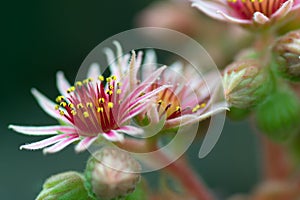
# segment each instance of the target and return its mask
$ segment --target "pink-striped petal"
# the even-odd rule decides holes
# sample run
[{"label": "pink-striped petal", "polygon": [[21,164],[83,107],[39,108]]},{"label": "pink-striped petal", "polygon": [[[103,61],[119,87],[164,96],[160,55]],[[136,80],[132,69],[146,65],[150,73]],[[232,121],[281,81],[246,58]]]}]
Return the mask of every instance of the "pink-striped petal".
[{"label": "pink-striped petal", "polygon": [[59,132],[68,133],[76,133],[76,129],[72,128],[74,127],[64,126],[23,126],[13,125],[9,125],[9,128],[14,130],[14,131],[22,133],[28,135],[34,135],[38,136],[47,135],[53,135],[58,133],[59,130]]},{"label": "pink-striped petal", "polygon": [[65,96],[67,96],[68,95],[67,90],[71,87],[70,84],[65,77],[63,72],[62,71],[58,71],[60,72],[57,72],[56,76],[57,82],[57,86],[58,90],[60,93],[61,94]]},{"label": "pink-striped petal", "polygon": [[288,14],[292,8],[294,4],[294,0],[289,0],[284,3],[282,5],[271,17],[275,17],[282,18]]},{"label": "pink-striped petal", "polygon": [[106,139],[110,141],[116,142],[120,141],[121,143],[124,139],[124,138],[123,134],[120,134],[113,130],[109,130],[111,131],[102,134],[102,136]]},{"label": "pink-striped petal", "polygon": [[220,105],[216,106],[214,106],[214,109],[206,112],[201,115],[190,114],[184,115],[181,116],[173,119],[167,120],[166,125],[167,128],[173,127],[182,126],[199,122],[208,118],[211,116],[221,112],[226,112],[224,111],[229,110],[228,107],[229,106],[225,103],[221,103]]},{"label": "pink-striped petal", "polygon": [[59,134],[61,135],[57,135],[40,141],[29,144],[24,145],[20,146],[20,150],[24,149],[33,150],[41,149],[47,146],[51,145],[60,141],[67,137],[75,135],[73,134]]},{"label": "pink-striped petal", "polygon": [[143,134],[144,130],[143,132],[143,129],[128,125],[129,126],[123,126],[116,130],[116,131],[130,135],[135,136],[135,135],[139,135]]},{"label": "pink-striped petal", "polygon": [[41,108],[49,115],[52,116],[52,117],[60,120],[67,124],[70,124],[68,120],[59,114],[55,109],[56,104],[51,101],[45,96],[38,91],[37,89],[33,88],[32,88],[31,92],[36,99]]},{"label": "pink-striped petal", "polygon": [[44,154],[51,153],[55,153],[61,150],[70,144],[80,139],[78,136],[76,136],[72,137],[74,136],[67,138],[62,140],[50,147],[44,149],[43,152]]},{"label": "pink-striped petal", "polygon": [[222,11],[218,10],[217,12],[216,10],[216,13],[223,17],[225,21],[238,24],[251,24],[252,22],[252,20],[237,18],[239,17],[233,17]]},{"label": "pink-striped petal", "polygon": [[88,149],[88,148],[91,144],[97,140],[97,137],[87,137],[83,139],[76,145],[75,150],[77,152],[81,152],[87,149]]}]

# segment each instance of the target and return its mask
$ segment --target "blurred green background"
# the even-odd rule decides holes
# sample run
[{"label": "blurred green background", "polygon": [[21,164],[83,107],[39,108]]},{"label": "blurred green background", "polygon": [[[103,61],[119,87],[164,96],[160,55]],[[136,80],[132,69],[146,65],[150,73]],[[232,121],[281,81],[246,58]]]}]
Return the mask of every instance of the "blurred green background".
[{"label": "blurred green background", "polygon": [[[50,1],[12,1],[2,6],[1,18],[2,24],[1,78],[0,147],[1,156],[0,169],[0,199],[6,200],[29,199],[34,199],[40,190],[44,180],[53,174],[69,170],[83,170],[89,153],[76,154],[72,145],[63,151],[53,155],[43,155],[41,151],[20,151],[19,146],[25,143],[40,140],[40,137],[31,137],[22,135],[7,129],[9,124],[32,125],[43,125],[57,123],[53,119],[47,116],[38,106],[30,93],[30,88],[35,87],[52,99],[58,95],[56,88],[55,75],[58,70],[63,70],[70,81],[74,80],[78,68],[85,57],[93,48],[108,37],[131,28],[135,27],[134,18],[139,11],[150,4],[152,0],[106,1],[91,0],[87,1],[54,0]],[[214,150],[204,159],[200,160],[196,157],[201,144],[191,148],[190,153],[194,168],[196,168],[210,187],[220,194],[226,196],[238,192],[248,192],[257,181],[259,176],[259,151],[254,137],[250,132],[249,126],[245,122],[237,123],[227,122],[220,140]]]}]

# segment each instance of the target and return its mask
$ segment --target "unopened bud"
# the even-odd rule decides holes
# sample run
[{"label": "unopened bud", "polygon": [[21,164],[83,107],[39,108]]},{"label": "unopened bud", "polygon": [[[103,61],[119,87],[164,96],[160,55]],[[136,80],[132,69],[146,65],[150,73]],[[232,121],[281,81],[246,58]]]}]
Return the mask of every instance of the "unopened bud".
[{"label": "unopened bud", "polygon": [[248,60],[244,61],[237,61],[228,66],[227,67],[224,72],[223,79],[225,97],[228,103],[232,106],[238,108],[248,108],[257,105],[265,97],[269,87],[270,87],[268,79],[268,75],[260,66],[257,61],[253,60]]},{"label": "unopened bud", "polygon": [[89,159],[85,173],[87,181],[86,185],[87,185],[93,195],[97,198],[104,200],[108,200],[116,198],[125,196],[133,192],[136,186],[140,179],[140,175],[141,167],[139,163],[131,157],[129,153],[123,151],[116,148],[109,147],[105,147],[93,154],[93,156]]},{"label": "unopened bud", "polygon": [[84,184],[84,180],[82,175],[76,172],[72,172],[59,173],[61,174],[54,175],[47,179],[43,186],[43,190],[40,193],[36,199],[37,200],[55,200],[59,199],[78,200],[92,200],[93,198],[88,196],[88,191],[85,189]]},{"label": "unopened bud", "polygon": [[299,100],[297,96],[291,91],[287,88],[282,88],[270,94],[270,96],[266,99],[264,103],[261,104],[257,107],[256,116],[259,128],[271,138],[278,141],[282,141],[287,139],[292,136],[297,132],[299,128],[300,108]]},{"label": "unopened bud", "polygon": [[283,76],[291,80],[296,81],[300,81],[300,30],[298,30],[286,34],[277,41],[274,47],[274,50],[276,55],[277,63],[278,61],[277,69]]}]

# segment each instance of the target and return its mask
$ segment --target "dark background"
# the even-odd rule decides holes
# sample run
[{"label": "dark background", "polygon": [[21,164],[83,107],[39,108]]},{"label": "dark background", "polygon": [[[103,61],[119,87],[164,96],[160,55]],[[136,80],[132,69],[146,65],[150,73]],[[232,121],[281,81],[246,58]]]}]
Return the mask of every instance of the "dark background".
[{"label": "dark background", "polygon": [[[12,1],[1,6],[1,79],[0,144],[1,159],[0,164],[0,199],[7,200],[16,200],[20,199],[27,200],[34,199],[40,190],[45,179],[53,174],[69,170],[83,170],[89,153],[75,154],[72,144],[63,151],[53,155],[43,155],[41,151],[20,151],[18,147],[22,144],[42,139],[43,138],[25,136],[7,129],[9,124],[32,125],[40,125],[55,124],[56,122],[45,114],[38,106],[30,93],[30,88],[35,87],[52,99],[58,95],[56,88],[55,75],[58,70],[63,70],[72,83],[74,79],[78,68],[85,57],[96,45],[110,36],[134,27],[134,18],[138,12],[153,1],[148,0],[110,1],[69,1],[47,0],[49,1]],[[238,192],[246,192],[252,189],[259,177],[257,144],[246,123],[237,123],[227,122],[220,140],[211,154],[203,160],[196,159],[199,146],[194,146],[191,150],[193,165],[204,178],[208,185],[214,190],[225,196]]]}]

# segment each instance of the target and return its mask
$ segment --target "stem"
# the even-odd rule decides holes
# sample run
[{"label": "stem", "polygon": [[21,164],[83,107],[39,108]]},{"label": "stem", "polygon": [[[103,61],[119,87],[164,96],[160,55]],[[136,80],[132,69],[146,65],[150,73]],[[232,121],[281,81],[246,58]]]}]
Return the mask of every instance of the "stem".
[{"label": "stem", "polygon": [[207,187],[206,186],[200,179],[194,171],[181,159],[177,160],[178,161],[173,162],[168,166],[165,169],[178,179],[188,192],[192,195],[197,199],[202,200],[213,200],[214,198]]},{"label": "stem", "polygon": [[268,139],[267,138],[262,136],[262,141],[264,167],[264,171],[265,179],[268,180],[284,180],[289,177],[290,174],[292,170],[292,165],[289,161],[287,154],[285,150],[281,145],[273,143]]},{"label": "stem", "polygon": [[162,164],[171,163],[163,169],[170,173],[174,177],[181,182],[182,185],[188,193],[197,199],[202,200],[214,200],[213,196],[205,185],[200,179],[197,174],[193,171],[183,159],[179,159],[175,161],[170,161],[170,158],[158,149],[157,144],[154,139],[149,140],[145,141],[143,140],[127,139],[122,143],[116,144],[121,148],[133,152],[145,153],[154,151],[158,152],[154,158],[153,162],[164,163]]}]

